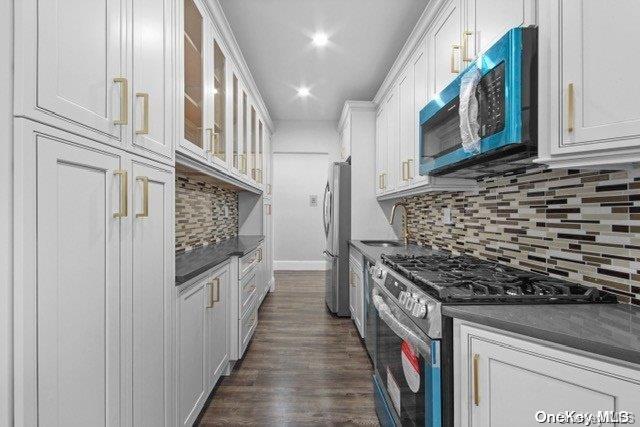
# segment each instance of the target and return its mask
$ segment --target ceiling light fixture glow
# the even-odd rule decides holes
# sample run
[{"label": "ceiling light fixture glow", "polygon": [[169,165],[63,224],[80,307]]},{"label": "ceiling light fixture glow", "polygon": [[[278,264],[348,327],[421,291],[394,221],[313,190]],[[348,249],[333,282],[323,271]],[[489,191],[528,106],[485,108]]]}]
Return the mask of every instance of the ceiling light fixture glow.
[{"label": "ceiling light fixture glow", "polygon": [[298,96],[302,97],[306,97],[310,95],[310,92],[309,88],[305,87],[299,87],[297,91]]},{"label": "ceiling light fixture glow", "polygon": [[312,40],[313,44],[316,46],[320,47],[324,46],[328,44],[328,35],[322,32],[317,32],[319,33],[314,34]]}]

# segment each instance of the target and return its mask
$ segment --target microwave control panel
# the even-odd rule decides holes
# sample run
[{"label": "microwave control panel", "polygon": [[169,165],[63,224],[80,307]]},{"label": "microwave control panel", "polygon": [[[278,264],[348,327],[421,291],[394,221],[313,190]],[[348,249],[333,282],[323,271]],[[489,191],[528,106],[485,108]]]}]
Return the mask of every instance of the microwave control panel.
[{"label": "microwave control panel", "polygon": [[480,127],[479,133],[479,137],[482,138],[492,135],[503,130],[505,125],[505,63],[502,62],[482,77],[479,82],[476,88],[476,94],[478,101],[478,119]]}]

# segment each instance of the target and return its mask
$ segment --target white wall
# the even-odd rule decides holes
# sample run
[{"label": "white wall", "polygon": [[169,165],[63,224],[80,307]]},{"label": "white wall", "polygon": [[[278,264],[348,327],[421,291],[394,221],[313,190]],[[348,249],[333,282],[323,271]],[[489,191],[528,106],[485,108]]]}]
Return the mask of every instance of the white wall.
[{"label": "white wall", "polygon": [[0,180],[0,427],[13,426],[13,403],[12,394],[13,390],[12,371],[12,288],[13,284],[12,271],[12,189],[13,157],[12,106],[13,98],[12,94],[13,44],[13,1],[1,1],[0,6]]},{"label": "white wall", "polygon": [[[274,247],[274,270],[322,270],[325,266],[322,255],[325,245],[325,239],[322,224],[322,199],[326,182],[328,165],[338,159],[338,136],[334,121],[276,121],[273,139],[273,201]],[[309,201],[309,195],[316,195],[318,199],[317,206],[311,207]]]}]

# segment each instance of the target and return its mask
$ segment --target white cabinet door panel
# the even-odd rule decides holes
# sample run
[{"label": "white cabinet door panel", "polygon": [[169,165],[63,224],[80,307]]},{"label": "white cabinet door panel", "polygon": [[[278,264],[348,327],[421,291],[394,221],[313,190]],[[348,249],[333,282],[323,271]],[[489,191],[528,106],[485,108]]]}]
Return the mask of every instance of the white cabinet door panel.
[{"label": "white cabinet door panel", "polygon": [[386,184],[388,180],[387,165],[388,165],[387,144],[387,125],[386,106],[383,102],[378,111],[376,118],[376,183],[375,181],[376,194],[383,194],[386,190]]},{"label": "white cabinet door panel", "polygon": [[[133,384],[134,426],[155,426],[170,425],[169,415],[171,388],[170,339],[171,323],[171,293],[175,278],[172,266],[173,256],[173,210],[174,178],[172,173],[134,160],[131,168],[132,208],[131,212],[133,248],[132,253],[133,309],[132,325],[133,335]],[[145,185],[144,179],[147,179],[147,195],[144,189]],[[145,202],[149,204],[145,215]]]},{"label": "white cabinet door panel", "polygon": [[[640,107],[638,101],[640,90],[640,81],[633,72],[640,66],[640,58],[624,48],[637,36],[634,27],[640,19],[640,3],[633,0],[622,0],[615,3],[615,9],[605,2],[595,2],[572,0],[564,0],[561,4],[561,72],[562,136],[563,146],[555,152],[566,152],[573,145],[579,145],[578,150],[612,149],[633,145],[637,146],[640,135]],[[569,131],[569,85],[573,85],[574,110],[572,114],[574,129]],[[635,137],[635,141],[623,141]]]},{"label": "white cabinet door panel", "polygon": [[120,1],[98,0],[67,0],[63,1],[43,1],[37,3],[37,33],[36,49],[37,53],[36,73],[37,83],[37,107],[119,140],[122,127],[113,123],[120,117],[120,96],[128,96],[123,91],[123,86],[113,82],[114,78],[123,77],[122,55],[124,35],[122,6]]},{"label": "white cabinet door panel", "polygon": [[[132,7],[133,68],[132,111],[133,145],[140,148],[143,153],[147,151],[158,154],[167,159],[171,159],[172,140],[172,118],[174,113],[172,100],[173,82],[171,69],[172,61],[172,29],[171,25],[172,13],[172,2],[165,0],[136,0]],[[145,108],[149,109],[145,119]],[[144,126],[146,120],[149,126]]]},{"label": "white cabinet door panel", "polygon": [[435,20],[432,27],[428,32],[427,39],[428,39],[427,52],[429,56],[429,78],[428,87],[430,97],[438,93],[452,81],[457,76],[464,65],[461,59],[460,45],[461,35],[461,16],[459,0],[453,0],[444,6],[439,15]]},{"label": "white cabinet door panel", "polygon": [[120,296],[125,290],[121,289],[120,268],[120,219],[112,217],[118,208],[119,178],[113,174],[120,166],[120,159],[116,156],[82,148],[40,135],[37,141],[37,286],[37,414],[40,425],[81,426],[100,424],[115,425],[120,424]]},{"label": "white cabinet door panel", "polygon": [[229,308],[229,297],[230,269],[228,265],[215,273],[213,278],[208,282],[211,283],[209,290],[212,294],[208,295],[211,299],[206,312],[207,320],[207,342],[206,346],[207,352],[208,386],[213,387],[222,373],[229,359],[229,331],[230,327]]},{"label": "white cabinet door panel", "polygon": [[178,425],[192,426],[199,412],[207,397],[208,389],[207,376],[205,371],[206,357],[205,345],[206,341],[206,315],[204,305],[206,300],[207,280],[198,283],[178,297],[177,318],[178,316],[177,341],[178,374],[177,378],[178,402]]},{"label": "white cabinet door panel", "polygon": [[466,13],[467,19],[466,27],[469,32],[466,39],[467,52],[463,52],[468,58],[473,59],[490,47],[511,28],[535,23],[535,0],[468,0]]},{"label": "white cabinet door panel", "polygon": [[405,187],[411,183],[411,176],[410,165],[413,165],[413,147],[415,134],[416,122],[413,80],[413,70],[411,64],[407,68],[406,72],[400,76],[398,85],[399,107],[399,129],[398,160],[396,164],[396,170],[398,187]]},{"label": "white cabinet door panel", "polygon": [[398,168],[393,166],[399,164],[400,134],[400,116],[399,111],[398,88],[394,87],[391,92],[386,101],[385,110],[387,129],[386,128],[387,144],[386,150],[387,162],[387,170],[388,176],[385,176],[385,192],[396,188],[398,183],[402,177],[398,173]]},{"label": "white cabinet door panel", "polygon": [[413,60],[413,75],[414,107],[413,121],[414,131],[414,139],[409,154],[411,179],[415,182],[422,182],[428,180],[428,176],[422,176],[419,174],[420,152],[420,133],[419,129],[420,117],[419,119],[421,109],[425,107],[427,103],[427,63],[426,65],[427,54],[425,48],[426,41],[421,41],[419,50]]}]

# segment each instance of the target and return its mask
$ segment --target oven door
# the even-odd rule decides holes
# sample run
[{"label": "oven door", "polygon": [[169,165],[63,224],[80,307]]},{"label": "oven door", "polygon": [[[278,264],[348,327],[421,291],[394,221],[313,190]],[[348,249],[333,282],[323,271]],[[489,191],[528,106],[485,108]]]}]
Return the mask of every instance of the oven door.
[{"label": "oven door", "polygon": [[376,328],[377,332],[375,374],[378,387],[382,391],[383,399],[377,399],[376,404],[386,404],[387,408],[377,408],[379,413],[391,412],[396,423],[405,426],[418,426],[441,427],[441,389],[440,366],[440,340],[432,340],[417,327],[409,317],[403,312],[377,283],[372,291],[372,302],[376,309]]}]

